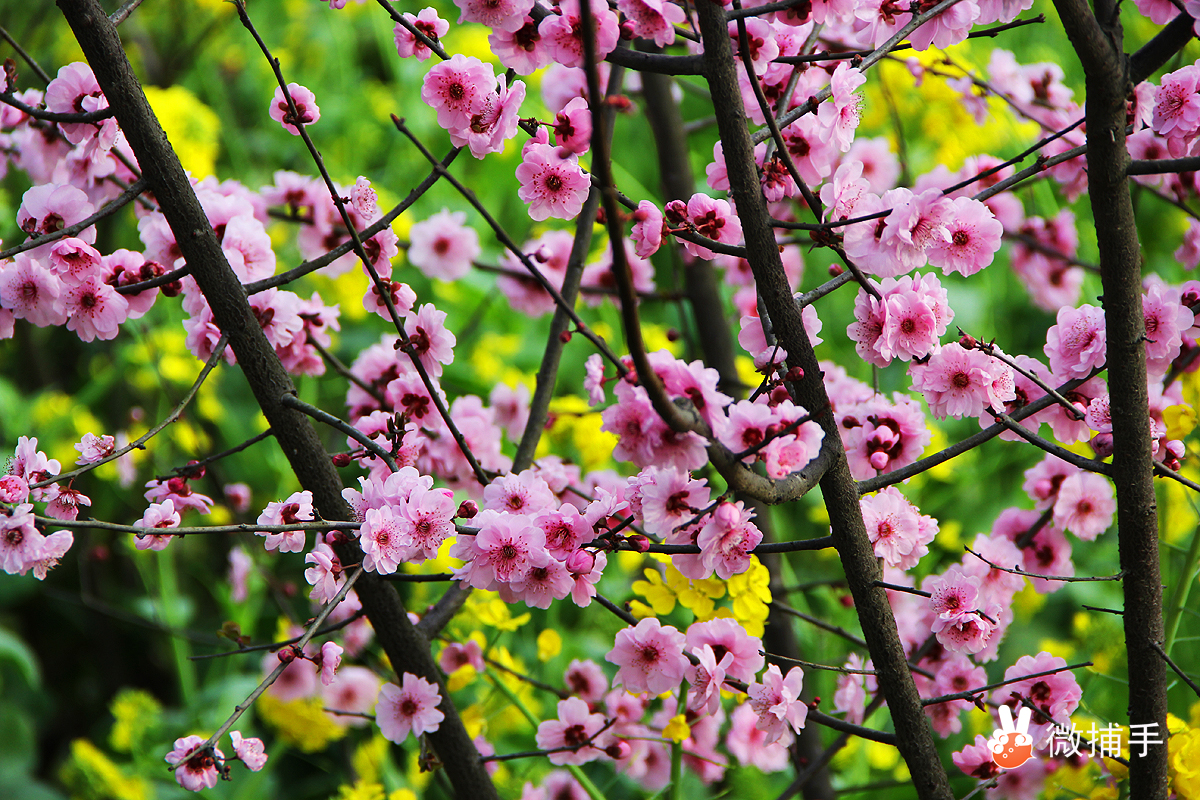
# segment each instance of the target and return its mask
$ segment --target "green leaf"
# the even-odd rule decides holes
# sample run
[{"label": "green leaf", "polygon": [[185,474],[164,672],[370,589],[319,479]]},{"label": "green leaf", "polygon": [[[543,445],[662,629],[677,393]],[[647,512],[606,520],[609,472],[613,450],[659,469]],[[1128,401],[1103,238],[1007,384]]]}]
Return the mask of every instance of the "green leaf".
[{"label": "green leaf", "polygon": [[36,688],[40,686],[40,669],[34,654],[23,641],[14,634],[4,628],[0,628],[0,660],[9,660],[18,668],[31,688]]}]

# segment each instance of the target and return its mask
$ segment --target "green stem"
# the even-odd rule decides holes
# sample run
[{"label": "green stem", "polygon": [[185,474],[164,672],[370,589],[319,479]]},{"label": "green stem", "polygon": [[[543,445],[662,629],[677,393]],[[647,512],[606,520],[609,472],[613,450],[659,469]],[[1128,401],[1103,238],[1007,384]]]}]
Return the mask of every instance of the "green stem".
[{"label": "green stem", "polygon": [[[182,629],[188,621],[179,612],[181,607],[175,565],[174,550],[169,548],[160,552],[154,560],[157,567],[159,587],[160,612],[168,627],[174,630]],[[179,678],[181,697],[185,705],[189,707],[196,691],[196,677],[194,665],[190,659],[190,647],[187,639],[179,635],[171,635],[170,640]]]},{"label": "green stem", "polygon": [[1164,645],[1164,650],[1169,656],[1176,637],[1183,610],[1186,604],[1192,583],[1200,566],[1200,525],[1192,535],[1190,544],[1176,584],[1173,591],[1166,618],[1166,633]]},{"label": "green stem", "polygon": [[683,800],[682,777],[682,764],[683,748],[681,742],[672,742],[671,749],[671,781],[670,800]]},{"label": "green stem", "polygon": [[[518,709],[535,728],[540,724],[538,718],[526,707],[517,694],[498,677],[493,675],[487,675],[492,683],[506,698],[512,705]],[[567,769],[578,782],[588,795],[591,800],[607,800],[606,796],[587,776],[578,765],[566,765]]]}]

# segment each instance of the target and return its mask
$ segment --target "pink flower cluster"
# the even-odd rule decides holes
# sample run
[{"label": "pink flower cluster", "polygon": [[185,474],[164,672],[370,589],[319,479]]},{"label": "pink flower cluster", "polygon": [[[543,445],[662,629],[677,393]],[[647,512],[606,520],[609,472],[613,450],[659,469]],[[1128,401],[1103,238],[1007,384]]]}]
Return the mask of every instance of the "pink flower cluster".
[{"label": "pink flower cluster", "polygon": [[70,521],[76,518],[79,505],[90,505],[90,500],[76,490],[61,487],[57,482],[41,488],[32,488],[35,484],[59,474],[61,464],[37,449],[37,439],[20,436],[14,456],[9,462],[7,470],[0,478],[0,568],[7,574],[24,575],[31,570],[38,580],[44,579],[49,569],[53,568],[73,544],[73,534],[67,529],[45,536],[36,526],[33,502],[46,502],[45,515]]},{"label": "pink flower cluster", "polygon": [[449,132],[455,147],[468,147],[476,159],[503,150],[505,142],[516,133],[518,109],[525,98],[525,84],[518,80],[509,88],[502,76],[498,81],[491,66],[476,58],[455,54],[450,59],[436,64],[425,76],[421,92],[422,99],[437,112],[438,123]]}]

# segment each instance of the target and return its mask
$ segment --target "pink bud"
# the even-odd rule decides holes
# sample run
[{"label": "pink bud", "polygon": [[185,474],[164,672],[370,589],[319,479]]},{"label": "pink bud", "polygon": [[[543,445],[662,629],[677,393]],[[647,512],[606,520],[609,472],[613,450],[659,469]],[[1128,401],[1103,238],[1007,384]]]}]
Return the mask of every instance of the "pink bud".
[{"label": "pink bud", "polygon": [[869,461],[873,468],[881,471],[886,469],[890,459],[887,453],[883,451],[876,451],[870,454]]},{"label": "pink bud", "polygon": [[619,740],[605,749],[605,753],[611,758],[618,760],[626,758],[631,754],[632,749],[629,743],[624,740]]},{"label": "pink bud", "polygon": [[565,563],[567,570],[574,574],[587,574],[591,572],[594,567],[595,561],[595,557],[593,553],[585,549],[580,549],[571,553],[568,557]]},{"label": "pink bud", "polygon": [[681,225],[687,218],[687,206],[685,202],[681,200],[672,200],[665,205],[664,210],[664,215],[669,222],[674,225]]},{"label": "pink bud", "polygon": [[1097,458],[1107,458],[1113,454],[1113,438],[1111,433],[1098,433],[1090,440],[1089,444],[1092,448]]},{"label": "pink bud", "polygon": [[456,516],[463,519],[471,519],[477,515],[479,511],[478,505],[473,500],[464,500],[460,505],[457,511]]},{"label": "pink bud", "polygon": [[650,545],[650,541],[646,536],[639,534],[634,534],[626,538],[631,550],[642,553],[648,552]]}]

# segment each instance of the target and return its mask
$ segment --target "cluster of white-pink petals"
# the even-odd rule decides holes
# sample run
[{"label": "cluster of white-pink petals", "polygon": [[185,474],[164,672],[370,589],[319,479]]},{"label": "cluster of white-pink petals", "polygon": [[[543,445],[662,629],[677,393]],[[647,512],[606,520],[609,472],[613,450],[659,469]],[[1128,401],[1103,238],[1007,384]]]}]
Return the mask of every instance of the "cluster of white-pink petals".
[{"label": "cluster of white-pink petals", "polygon": [[508,87],[503,76],[497,79],[491,65],[473,57],[456,54],[449,59],[434,65],[425,76],[421,92],[422,99],[437,112],[438,123],[449,132],[455,147],[468,147],[476,159],[503,150],[505,142],[516,133],[519,108],[525,97],[525,84],[518,80]]}]

